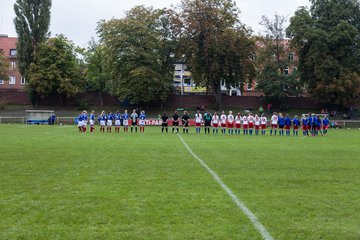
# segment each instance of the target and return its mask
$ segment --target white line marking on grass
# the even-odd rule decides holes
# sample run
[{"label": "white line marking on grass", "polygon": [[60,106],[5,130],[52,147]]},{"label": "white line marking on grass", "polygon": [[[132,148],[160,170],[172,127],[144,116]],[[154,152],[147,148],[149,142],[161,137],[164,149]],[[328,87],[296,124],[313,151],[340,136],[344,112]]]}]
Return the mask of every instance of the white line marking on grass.
[{"label": "white line marking on grass", "polygon": [[232,191],[220,178],[208,165],[193,152],[189,146],[182,137],[182,136],[178,134],[178,136],[182,142],[183,144],[189,152],[213,177],[216,181],[222,188],[231,198],[233,201],[243,212],[249,219],[261,235],[264,240],[273,240],[273,238],[262,223],[261,223],[255,215],[255,214],[250,211],[245,205]]}]

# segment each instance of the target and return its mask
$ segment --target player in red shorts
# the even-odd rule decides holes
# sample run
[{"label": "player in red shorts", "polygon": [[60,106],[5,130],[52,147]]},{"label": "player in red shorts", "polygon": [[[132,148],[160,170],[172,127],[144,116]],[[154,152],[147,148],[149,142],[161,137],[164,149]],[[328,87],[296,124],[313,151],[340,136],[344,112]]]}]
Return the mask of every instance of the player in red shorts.
[{"label": "player in red shorts", "polygon": [[278,120],[278,116],[276,112],[274,112],[272,117],[271,118],[271,125],[270,134],[271,136],[274,129],[274,134],[275,136],[277,132]]},{"label": "player in red shorts", "polygon": [[256,114],[254,118],[255,124],[255,135],[259,135],[260,125],[261,124],[260,117]]},{"label": "player in red shorts", "polygon": [[297,115],[295,115],[293,121],[293,136],[298,136],[298,131],[300,124],[300,122]]},{"label": "player in red shorts", "polygon": [[248,120],[248,116],[244,115],[242,119],[243,130],[243,134],[246,135],[248,135],[248,126],[249,128],[248,124],[249,124]]},{"label": "player in red shorts", "polygon": [[219,119],[219,115],[218,117],[217,112],[214,112],[214,116],[213,114],[212,118],[213,134],[216,134],[214,133],[218,134]]},{"label": "player in red shorts", "polygon": [[242,118],[239,112],[235,118],[235,134],[241,135],[240,134],[241,122]]},{"label": "player in red shorts", "polygon": [[233,134],[234,121],[235,119],[232,112],[233,111],[229,111],[229,115],[227,117],[227,122],[228,132],[229,134]]},{"label": "player in red shorts", "polygon": [[324,135],[326,135],[328,130],[330,121],[329,120],[326,114],[325,116],[322,120],[323,132]]},{"label": "player in red shorts", "polygon": [[254,127],[255,120],[253,115],[251,114],[253,113],[249,113],[248,119],[249,125],[248,123],[249,130],[249,134],[252,135]]},{"label": "player in red shorts", "polygon": [[304,115],[303,114],[301,121],[302,126],[303,136],[308,136],[308,118]]},{"label": "player in red shorts", "polygon": [[267,119],[264,113],[261,115],[260,121],[261,125],[262,135],[265,135],[266,134],[267,120]]},{"label": "player in red shorts", "polygon": [[201,130],[201,124],[203,120],[202,115],[198,109],[195,115],[195,121],[196,129],[196,133],[199,134]]},{"label": "player in red shorts", "polygon": [[222,134],[226,134],[226,130],[227,116],[226,116],[224,111],[222,111],[222,115],[220,116],[221,132]]}]

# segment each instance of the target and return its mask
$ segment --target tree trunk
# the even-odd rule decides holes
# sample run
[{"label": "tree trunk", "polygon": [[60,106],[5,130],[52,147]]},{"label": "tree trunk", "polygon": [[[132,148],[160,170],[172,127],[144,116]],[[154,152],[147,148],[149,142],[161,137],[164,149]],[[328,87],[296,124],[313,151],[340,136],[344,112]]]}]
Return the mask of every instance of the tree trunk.
[{"label": "tree trunk", "polygon": [[215,98],[216,104],[216,108],[221,109],[222,107],[222,96],[220,84],[214,81],[212,81],[212,91],[213,95]]},{"label": "tree trunk", "polygon": [[100,90],[99,94],[100,98],[100,106],[103,107],[103,94]]}]

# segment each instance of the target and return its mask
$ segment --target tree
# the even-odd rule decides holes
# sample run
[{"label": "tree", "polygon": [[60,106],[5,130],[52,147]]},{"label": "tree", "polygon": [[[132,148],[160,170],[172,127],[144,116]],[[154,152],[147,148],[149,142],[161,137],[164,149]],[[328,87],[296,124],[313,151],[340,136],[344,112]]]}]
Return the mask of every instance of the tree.
[{"label": "tree", "polygon": [[[32,1],[20,0],[16,0],[16,3],[14,5],[15,16],[14,22],[16,30],[18,36],[17,51],[17,57],[19,69],[21,74],[27,79],[29,79],[28,72],[30,65],[34,60],[35,53],[40,44],[44,43],[49,35],[49,29],[52,0]],[[29,88],[30,98],[34,106],[35,105],[38,97],[33,88]]]},{"label": "tree", "polygon": [[266,16],[262,16],[262,20],[260,24],[264,27],[264,34],[258,38],[258,53],[257,62],[260,73],[257,82],[257,89],[262,91],[269,102],[273,102],[280,103],[280,105],[284,105],[285,97],[297,95],[300,91],[300,83],[299,83],[297,71],[292,71],[290,75],[290,66],[296,66],[297,64],[294,60],[292,51],[286,38],[284,25],[286,21],[285,17],[275,14],[274,19],[270,19]]},{"label": "tree", "polygon": [[222,105],[221,84],[223,80],[228,87],[242,87],[244,82],[251,81],[255,76],[255,69],[251,57],[254,51],[255,46],[250,37],[251,31],[238,21],[239,10],[236,6],[234,1],[230,0],[183,0],[181,17],[183,24],[183,40],[186,58],[186,62],[192,71],[195,82],[199,85],[204,86],[210,89],[215,98],[219,109]]},{"label": "tree", "polygon": [[350,105],[360,97],[360,6],[358,1],[351,0],[335,1],[328,1],[312,0],[310,10],[304,8],[300,8],[291,19],[290,24],[287,30],[289,37],[291,35],[293,44],[299,50],[299,67],[301,80],[307,85],[309,92],[317,102],[328,105],[333,105],[346,106]]},{"label": "tree", "polygon": [[9,63],[7,59],[2,50],[0,50],[0,79],[3,80],[8,79],[8,75]]},{"label": "tree", "polygon": [[103,44],[95,42],[93,39],[89,44],[88,50],[86,51],[85,56],[87,67],[86,77],[87,83],[87,90],[99,92],[100,102],[101,106],[103,106],[103,93],[110,92],[111,86],[111,78],[110,69],[106,63],[107,57],[106,59],[107,53],[106,48]]},{"label": "tree", "polygon": [[159,101],[162,103],[166,100],[171,91],[171,87],[173,70],[173,64],[170,56],[171,49],[169,24],[167,18],[170,15],[169,10],[161,9],[146,8],[141,5],[130,10],[123,19],[113,19],[106,22],[104,21],[99,24],[98,29],[101,40],[106,48],[107,63],[110,71],[113,83],[113,94],[123,100],[127,99],[133,104],[149,104],[150,102]]},{"label": "tree", "polygon": [[66,98],[75,96],[83,87],[83,78],[80,67],[75,55],[75,47],[69,40],[62,35],[57,36],[57,37],[50,39],[45,43],[39,45],[34,57],[34,61],[30,66],[28,73],[29,77],[29,87],[33,89],[38,93],[40,97],[45,97],[54,94],[58,94],[61,104],[66,104]]}]

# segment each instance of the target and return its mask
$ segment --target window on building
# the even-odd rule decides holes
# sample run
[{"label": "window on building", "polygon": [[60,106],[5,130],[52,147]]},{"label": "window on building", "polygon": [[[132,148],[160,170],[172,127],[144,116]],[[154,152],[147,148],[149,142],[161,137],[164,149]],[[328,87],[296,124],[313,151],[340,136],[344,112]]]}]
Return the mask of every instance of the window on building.
[{"label": "window on building", "polygon": [[16,56],[17,54],[17,53],[16,49],[10,49],[10,56]]},{"label": "window on building", "polygon": [[191,84],[191,79],[189,78],[184,78],[183,81],[184,81],[184,85],[186,86],[190,86]]},{"label": "window on building", "polygon": [[292,62],[294,61],[294,52],[290,52],[292,53],[289,53],[288,58],[289,61]]},{"label": "window on building", "polygon": [[252,84],[253,83],[247,83],[247,90],[250,91],[253,89]]},{"label": "window on building", "polygon": [[9,70],[14,70],[16,67],[16,62],[13,62],[13,61],[9,63]]},{"label": "window on building", "polygon": [[21,83],[22,85],[26,84],[26,80],[25,77],[21,77]]},{"label": "window on building", "polygon": [[284,70],[284,74],[287,75],[289,75],[289,68],[287,66]]},{"label": "window on building", "polygon": [[4,80],[0,80],[0,83],[1,85],[4,84]]},{"label": "window on building", "polygon": [[10,76],[9,79],[9,84],[13,85],[16,84],[16,77],[14,76]]}]

